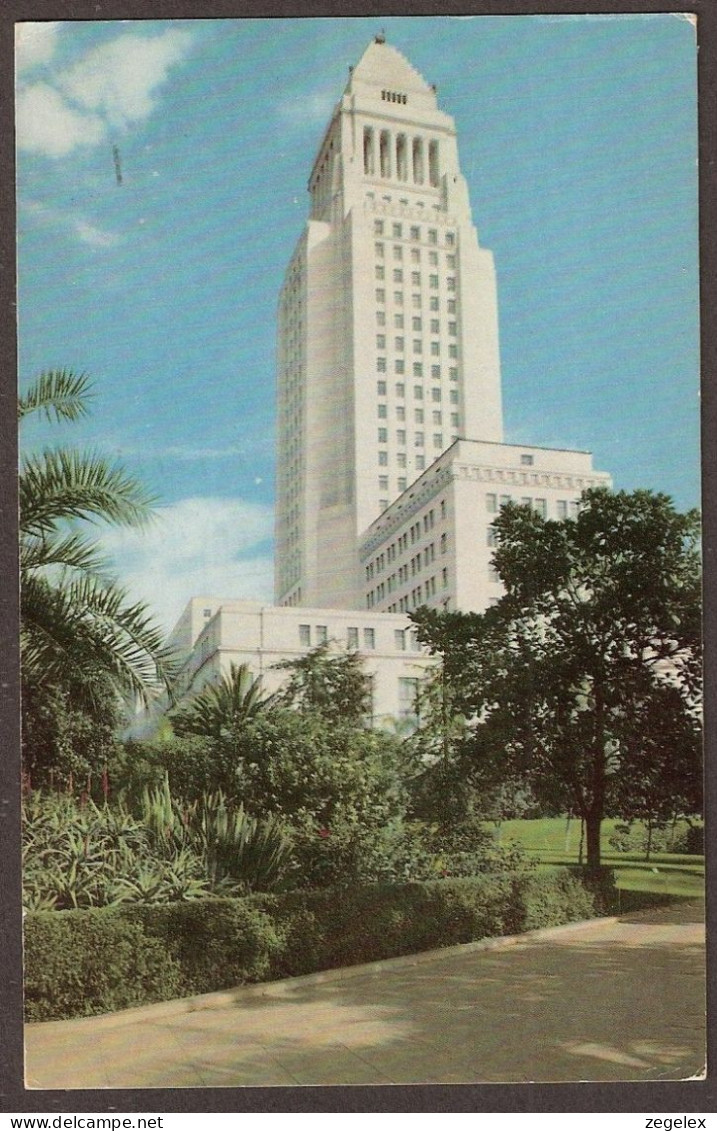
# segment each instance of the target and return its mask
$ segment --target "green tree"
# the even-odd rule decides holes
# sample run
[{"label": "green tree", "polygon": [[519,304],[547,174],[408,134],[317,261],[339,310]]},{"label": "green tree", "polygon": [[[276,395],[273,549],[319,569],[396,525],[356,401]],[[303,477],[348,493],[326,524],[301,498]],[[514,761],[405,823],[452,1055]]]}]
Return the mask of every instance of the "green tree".
[{"label": "green tree", "polygon": [[298,659],[277,663],[276,668],[290,673],[287,683],[276,695],[277,703],[295,708],[304,713],[314,713],[329,721],[360,727],[365,725],[371,714],[372,698],[372,678],[364,671],[362,658],[355,651],[332,652],[330,643],[325,641]]},{"label": "green tree", "polygon": [[184,705],[177,708],[170,716],[172,727],[177,735],[195,735],[218,739],[235,735],[248,723],[271,705],[271,699],[263,694],[260,679],[253,676],[247,664],[236,665],[231,663],[229,672],[216,683],[208,684]]},{"label": "green tree", "polygon": [[[168,687],[174,670],[171,654],[164,644],[162,631],[153,625],[145,605],[132,601],[110,576],[98,544],[89,537],[84,524],[140,525],[149,519],[151,501],[139,483],[121,467],[96,454],[60,447],[23,457],[19,478],[19,527],[21,587],[21,649],[24,699],[28,710],[62,700],[64,709],[107,720],[108,686],[116,696],[146,701],[163,685]],[[87,378],[63,370],[43,373],[19,400],[20,421],[35,413],[54,421],[74,421],[87,413],[90,388]]]},{"label": "green tree", "polygon": [[606,815],[638,815],[634,789],[650,787],[651,806],[679,796],[696,809],[699,795],[699,746],[701,685],[699,527],[698,513],[678,514],[667,496],[645,491],[611,493],[602,488],[584,492],[578,518],[559,522],[547,521],[528,507],[505,506],[494,523],[497,545],[493,561],[506,590],[502,600],[483,614],[442,614],[423,609],[414,616],[422,639],[443,656],[445,677],[450,683],[456,708],[470,718],[476,757],[492,763],[506,777],[525,781],[541,804],[577,814],[585,821],[588,865],[600,863],[600,826]]}]

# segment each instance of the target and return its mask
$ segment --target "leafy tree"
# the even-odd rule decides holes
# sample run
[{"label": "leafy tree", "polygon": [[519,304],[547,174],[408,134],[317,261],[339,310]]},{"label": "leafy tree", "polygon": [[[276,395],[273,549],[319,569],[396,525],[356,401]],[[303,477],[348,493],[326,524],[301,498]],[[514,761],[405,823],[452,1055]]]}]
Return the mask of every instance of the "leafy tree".
[{"label": "leafy tree", "polygon": [[697,512],[678,514],[667,496],[645,491],[611,493],[602,488],[585,492],[577,519],[549,522],[527,507],[505,506],[494,523],[497,539],[494,563],[506,590],[502,600],[483,614],[439,613],[424,609],[414,615],[422,639],[441,656],[456,708],[470,718],[475,756],[509,778],[524,780],[542,804],[578,814],[585,821],[588,865],[600,864],[600,826],[605,815],[637,815],[639,793],[661,812],[675,803],[697,807],[699,791],[699,711],[701,690],[699,524]]},{"label": "leafy tree", "polygon": [[275,668],[291,673],[287,683],[277,694],[276,701],[281,705],[293,707],[304,713],[316,713],[326,720],[358,727],[364,726],[371,712],[372,696],[371,677],[364,671],[362,658],[354,651],[332,653],[330,642],[319,645],[298,659],[278,663]]},{"label": "leafy tree", "polygon": [[172,727],[177,735],[195,735],[218,739],[224,736],[236,735],[243,727],[270,706],[271,700],[262,693],[260,678],[255,678],[247,664],[236,665],[232,662],[229,672],[216,683],[209,684],[171,715]]},{"label": "leafy tree", "polygon": [[[19,479],[20,513],[19,523],[21,584],[21,654],[26,702],[39,701],[40,694],[61,688],[74,708],[103,712],[108,680],[118,695],[148,699],[162,682],[168,686],[174,667],[161,630],[153,626],[145,605],[130,602],[122,589],[107,576],[107,567],[96,543],[89,539],[81,523],[138,525],[148,521],[151,501],[141,486],[124,469],[98,455],[65,448],[45,449],[41,454],[29,455],[22,460]],[[35,412],[55,421],[73,421],[86,414],[91,388],[86,378],[66,371],[43,372],[19,402],[20,421]]]}]

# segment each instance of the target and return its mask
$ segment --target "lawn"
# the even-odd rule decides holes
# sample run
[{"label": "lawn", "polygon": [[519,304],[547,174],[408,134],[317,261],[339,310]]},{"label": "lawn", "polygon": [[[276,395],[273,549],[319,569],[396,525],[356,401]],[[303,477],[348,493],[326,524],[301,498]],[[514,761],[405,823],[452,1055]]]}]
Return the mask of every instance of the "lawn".
[{"label": "lawn", "polygon": [[[602,863],[615,868],[617,888],[627,891],[643,891],[691,898],[704,896],[704,856],[659,852],[653,852],[649,862],[644,860],[644,852],[618,852],[608,843],[618,821],[608,819],[603,822],[601,839]],[[580,822],[574,819],[568,822],[565,818],[544,818],[546,819],[504,821],[496,835],[500,836],[501,843],[512,841],[522,846],[529,855],[542,864],[578,863],[580,837]]]}]

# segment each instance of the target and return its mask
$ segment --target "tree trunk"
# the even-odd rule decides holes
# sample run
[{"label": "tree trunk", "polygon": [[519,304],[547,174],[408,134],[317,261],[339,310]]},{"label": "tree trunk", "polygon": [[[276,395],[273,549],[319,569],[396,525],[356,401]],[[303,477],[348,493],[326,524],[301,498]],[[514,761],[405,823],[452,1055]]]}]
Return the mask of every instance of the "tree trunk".
[{"label": "tree trunk", "polygon": [[580,834],[578,856],[578,863],[581,867],[583,863],[584,843],[585,823],[584,818],[581,817],[580,828]]},{"label": "tree trunk", "polygon": [[646,850],[645,861],[649,863],[651,854],[653,831],[653,824],[651,819],[648,819],[647,824],[647,833]]},{"label": "tree trunk", "polygon": [[566,819],[565,840],[565,844],[564,851],[567,856],[569,851],[570,831],[571,818],[571,814],[568,814]]},{"label": "tree trunk", "polygon": [[600,813],[590,812],[587,817],[586,822],[587,858],[587,866],[591,868],[596,868],[600,866],[601,860],[600,835],[602,817]]}]

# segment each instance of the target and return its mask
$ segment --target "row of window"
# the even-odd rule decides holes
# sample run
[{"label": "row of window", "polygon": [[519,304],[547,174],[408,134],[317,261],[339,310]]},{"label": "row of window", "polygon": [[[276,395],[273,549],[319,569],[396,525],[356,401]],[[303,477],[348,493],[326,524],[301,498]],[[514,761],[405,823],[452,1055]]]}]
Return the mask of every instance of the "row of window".
[{"label": "row of window", "polygon": [[[401,335],[393,337],[393,348],[398,352],[402,352],[407,348],[405,337]],[[379,332],[376,336],[376,350],[383,350],[387,349],[387,335]],[[414,353],[423,353],[423,339],[417,338],[411,340],[411,347]],[[448,322],[448,334],[452,337],[457,336],[457,322]],[[431,320],[431,334],[440,334],[439,320]],[[440,353],[440,343],[431,341],[431,352],[436,354]],[[414,318],[413,322],[418,324],[420,329],[421,318]]]},{"label": "row of window", "polygon": [[[386,281],[386,267],[380,263],[375,265],[374,274],[376,281]],[[411,271],[410,276],[410,282],[413,287],[421,287],[423,277],[421,271]],[[403,268],[393,268],[391,276],[393,283],[403,283],[405,275]],[[456,292],[456,277],[448,274],[445,278],[445,288],[447,292]],[[428,284],[430,289],[435,290],[439,288],[440,275],[431,272],[428,276]]]},{"label": "row of window", "polygon": [[[387,612],[407,612],[428,601],[438,593],[447,590],[449,586],[449,572],[446,566],[440,573],[432,576],[416,586],[408,593],[404,595],[397,601],[388,606]],[[383,588],[383,583],[377,587],[374,598],[374,590],[367,595],[367,604],[370,608],[379,603],[382,598],[377,595]]]},{"label": "row of window", "polygon": [[[387,129],[376,130],[372,127],[365,125],[363,137],[363,152],[364,174],[370,177],[378,174],[385,179],[391,178],[395,175],[398,180],[404,182],[411,180],[414,184],[423,185],[426,179],[426,156],[424,139],[420,137],[409,137],[404,133],[393,134]],[[429,141],[427,146],[428,182],[433,188],[439,185],[439,145],[436,139]],[[397,96],[399,100],[406,96]],[[389,98],[389,102],[397,100]]]},{"label": "row of window", "polygon": [[[390,231],[391,239],[404,239],[404,225],[399,222],[392,222]],[[383,236],[389,234],[387,222],[377,218],[374,222],[374,235]],[[422,241],[422,228],[418,225],[409,225],[408,230],[408,238],[412,241]],[[430,228],[426,230],[425,238],[429,244],[438,245],[438,229]],[[444,234],[445,244],[450,247],[455,247],[456,238],[454,231],[447,230]]]},{"label": "row of window", "polygon": [[[537,498],[524,496],[515,498],[509,494],[486,493],[486,510],[490,513],[497,513],[500,508],[512,502],[525,506],[529,506],[544,518],[548,518],[548,504],[546,498]],[[579,514],[580,506],[578,500],[571,500],[557,499],[556,504],[556,515],[559,520],[564,520],[569,517],[574,518]]]},{"label": "row of window", "polygon": [[[433,312],[438,312],[440,308],[439,295],[429,295],[428,300],[429,310]],[[384,287],[380,287],[375,290],[375,299],[378,304],[383,305],[387,303],[386,291]],[[412,294],[411,299],[411,304],[414,309],[421,310],[423,304],[422,293],[417,292]],[[401,289],[393,292],[393,302],[396,307],[404,307],[404,293]],[[455,313],[455,300],[448,297],[446,301],[448,313]],[[381,312],[377,312],[377,319],[380,313]]]},{"label": "row of window", "polygon": [[[422,263],[422,252],[420,247],[409,247],[409,257],[411,264],[416,265]],[[374,252],[377,259],[382,260],[386,258],[386,244],[382,241],[375,241],[374,246]],[[393,244],[392,249],[392,258],[398,262],[404,262],[404,248],[402,244]],[[451,270],[456,268],[456,255],[454,251],[445,252],[445,266]],[[429,266],[437,267],[439,263],[439,251],[429,250],[427,254],[427,259]],[[420,273],[417,280],[420,284]]]},{"label": "row of window", "polygon": [[[387,358],[384,356],[378,356],[376,360],[376,371],[384,374],[388,372]],[[404,358],[399,358],[394,360],[394,371],[396,375],[405,375],[406,372]],[[424,366],[422,362],[412,362],[412,373],[414,377],[424,377]],[[456,344],[451,343],[448,347],[448,355],[451,360],[458,360],[458,348]],[[440,343],[436,342],[431,342],[431,348],[430,353],[432,357],[437,357],[441,355]]]}]

